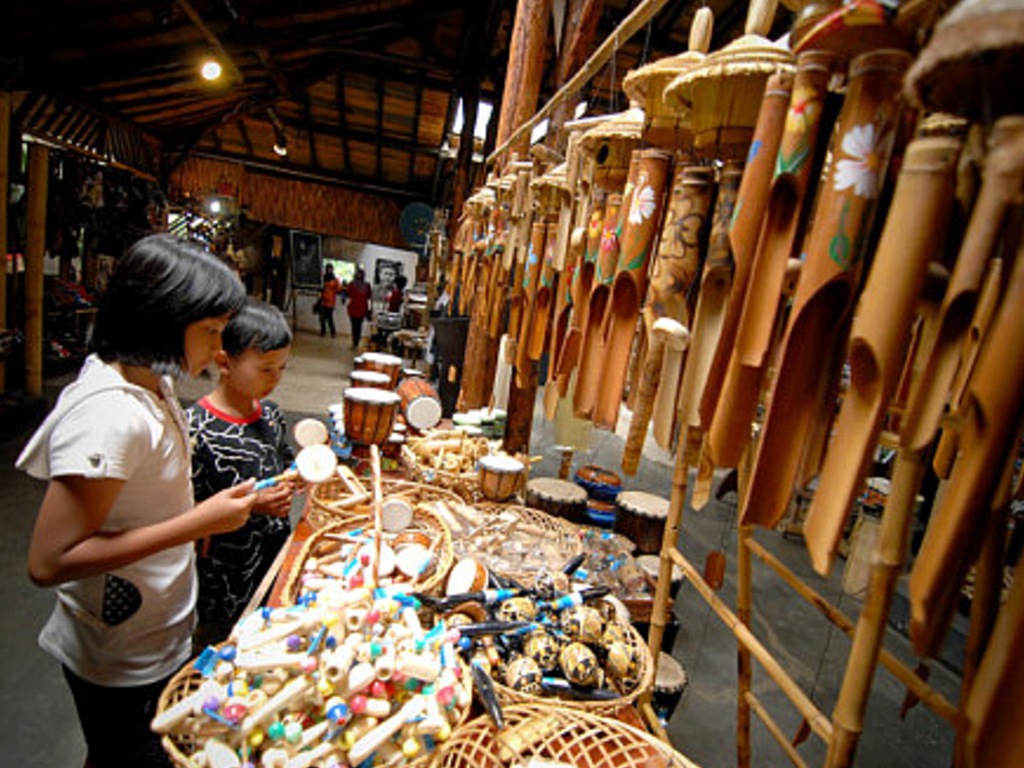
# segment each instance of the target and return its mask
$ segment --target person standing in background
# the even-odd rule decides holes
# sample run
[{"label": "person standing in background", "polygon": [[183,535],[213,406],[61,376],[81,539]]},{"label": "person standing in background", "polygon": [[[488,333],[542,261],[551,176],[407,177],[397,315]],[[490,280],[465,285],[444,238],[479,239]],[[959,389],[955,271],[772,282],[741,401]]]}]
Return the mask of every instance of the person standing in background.
[{"label": "person standing in background", "polygon": [[332,264],[328,263],[325,268],[323,279],[323,283],[319,300],[319,309],[320,335],[324,337],[329,328],[331,338],[335,338],[336,334],[335,320],[334,316],[337,294],[344,290],[344,284],[335,274]]},{"label": "person standing in background", "polygon": [[352,326],[352,350],[358,349],[361,340],[363,322],[370,313],[371,287],[365,280],[365,270],[360,266],[356,270],[353,280],[345,285],[345,292],[347,296],[347,312]]},{"label": "person standing in background", "polygon": [[404,298],[404,290],[407,284],[407,281],[404,275],[398,275],[391,290],[386,297],[387,308],[389,312],[396,313],[401,311]]}]

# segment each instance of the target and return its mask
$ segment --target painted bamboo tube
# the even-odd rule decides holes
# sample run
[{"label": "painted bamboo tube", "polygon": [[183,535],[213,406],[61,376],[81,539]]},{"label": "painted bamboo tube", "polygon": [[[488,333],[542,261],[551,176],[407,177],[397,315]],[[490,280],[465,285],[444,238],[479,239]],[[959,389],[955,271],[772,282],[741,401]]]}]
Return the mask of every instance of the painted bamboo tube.
[{"label": "painted bamboo tube", "polygon": [[711,424],[733,347],[747,286],[768,200],[771,181],[793,90],[794,73],[781,71],[769,77],[739,189],[734,214],[729,226],[729,240],[734,262],[733,278],[720,336],[701,400],[700,409],[702,424]]},{"label": "painted bamboo tube", "polygon": [[529,346],[535,320],[535,304],[543,265],[545,248],[547,241],[547,224],[538,219],[533,222],[527,258],[523,270],[521,286],[522,295],[520,317],[520,323],[517,328],[516,365],[517,372],[516,377],[518,386],[524,386],[525,379],[520,372],[525,370],[530,359]]},{"label": "painted bamboo tube", "polygon": [[901,106],[898,96],[902,75],[912,58],[905,51],[883,50],[860,55],[852,63],[849,89],[839,119],[826,186],[820,194],[793,303],[793,309],[782,345],[780,362],[747,493],[742,503],[741,520],[750,524],[775,525],[786,510],[803,448],[815,414],[815,396],[821,385],[820,366],[845,339],[838,337],[855,299],[861,264],[861,252],[895,141]]},{"label": "painted bamboo tube", "polygon": [[[589,310],[589,299],[601,243],[607,203],[599,194],[595,194],[586,230],[582,258],[573,276],[572,291],[572,310],[569,320],[569,326],[560,352],[556,360],[556,371],[562,381],[567,382],[577,366],[582,346],[583,331],[586,327],[587,314]],[[564,397],[568,390],[560,390]]]},{"label": "painted bamboo tube", "polygon": [[968,768],[1009,768],[1019,763],[1020,755],[1024,753],[1024,730],[1020,726],[1019,699],[1024,683],[1024,664],[1020,664],[1020,649],[1024,643],[1024,580],[1016,578],[999,616],[973,686],[964,706],[967,723],[966,743]]},{"label": "painted bamboo tube", "polygon": [[929,361],[920,378],[920,385],[911,397],[910,412],[904,426],[904,435],[910,436],[907,444],[922,450],[937,433],[959,362],[965,336],[973,315],[988,263],[999,239],[1008,210],[1024,189],[1024,117],[1015,116],[999,119],[993,128],[990,151],[984,163],[983,180],[939,313],[939,326]]},{"label": "painted bamboo tube", "polygon": [[947,491],[931,520],[910,577],[910,637],[915,651],[921,655],[934,655],[939,650],[955,606],[955,599],[967,570],[977,552],[978,532],[995,493],[1004,458],[1011,449],[1024,405],[1024,336],[1020,332],[1024,318],[1024,256],[1018,251],[1009,284],[968,388],[961,435],[962,450],[951,475]]},{"label": "painted bamboo tube", "polygon": [[682,324],[666,316],[655,321],[651,329],[650,341],[639,386],[639,392],[623,454],[622,467],[626,474],[632,476],[636,474],[653,407],[654,394],[659,382],[666,349],[670,347],[677,350],[684,349],[688,341],[688,331]]},{"label": "painted bamboo tube", "polygon": [[590,294],[587,298],[586,323],[581,330],[577,378],[573,401],[574,413],[580,418],[590,419],[597,401],[602,357],[600,330],[610,292],[610,284],[619,252],[619,214],[624,204],[623,195],[611,194],[607,198],[598,259],[595,265],[594,278]]},{"label": "painted bamboo tube", "polygon": [[742,172],[742,164],[735,161],[728,161],[721,172],[706,263],[704,267],[691,336],[687,362],[680,385],[677,406],[677,419],[679,426],[679,444],[676,450],[686,450],[688,465],[696,464],[702,427],[699,412],[699,404],[721,328],[732,275],[732,259],[728,239],[728,225],[732,218]]},{"label": "painted bamboo tube", "polygon": [[593,419],[596,427],[614,429],[617,419],[628,368],[630,352],[646,290],[649,261],[665,209],[665,189],[670,176],[671,154],[662,149],[638,150],[636,178],[627,213],[623,216],[619,255],[610,295],[610,303],[603,322],[602,334],[605,351],[600,387]]},{"label": "painted bamboo tube", "polygon": [[795,255],[813,195],[813,169],[819,138],[827,127],[821,124],[825,97],[832,68],[830,55],[816,52],[800,56],[775,166],[762,226],[750,268],[750,274],[735,334],[735,344],[725,371],[709,432],[709,448],[712,459],[717,466],[736,466],[749,438],[767,364],[788,262]]},{"label": "painted bamboo tube", "polygon": [[885,224],[854,319],[848,351],[851,382],[844,395],[835,430],[804,525],[804,537],[815,571],[827,576],[849,512],[861,487],[877,442],[882,421],[901,372],[901,364],[908,343],[915,310],[930,259],[942,247],[952,205],[956,164],[961,143],[953,138],[934,137],[915,140],[908,146]]},{"label": "painted bamboo tube", "polygon": [[545,393],[545,416],[549,421],[554,419],[559,399],[566,395],[571,374],[560,372],[558,366],[570,326],[574,308],[573,301],[573,289],[583,252],[585,233],[581,227],[573,231],[563,270],[559,273],[555,293],[555,306],[550,335],[549,358],[549,380]]},{"label": "painted bamboo tube", "polygon": [[[703,258],[714,191],[714,169],[708,166],[683,165],[678,163],[674,173],[672,191],[655,259],[652,268],[645,317],[649,325],[659,318],[668,317],[689,328],[692,314],[694,290]],[[682,373],[684,350],[666,349],[653,407],[654,438],[661,447],[668,449],[673,439],[678,388]]]},{"label": "painted bamboo tube", "polygon": [[555,269],[554,258],[558,245],[559,230],[556,221],[549,221],[547,228],[540,275],[532,312],[533,318],[530,333],[526,341],[528,358],[537,362],[542,356],[547,339],[552,312],[552,306],[555,296],[558,274]]},{"label": "painted bamboo tube", "polygon": [[[948,398],[947,411],[955,415],[962,410],[967,386],[977,361],[977,356],[986,336],[1002,295],[1005,278],[1002,258],[993,258],[989,263],[987,273],[978,295],[977,305],[971,319],[970,327],[965,332],[958,365]],[[940,478],[948,478],[959,447],[958,432],[954,422],[943,429],[933,457],[933,469]]]}]

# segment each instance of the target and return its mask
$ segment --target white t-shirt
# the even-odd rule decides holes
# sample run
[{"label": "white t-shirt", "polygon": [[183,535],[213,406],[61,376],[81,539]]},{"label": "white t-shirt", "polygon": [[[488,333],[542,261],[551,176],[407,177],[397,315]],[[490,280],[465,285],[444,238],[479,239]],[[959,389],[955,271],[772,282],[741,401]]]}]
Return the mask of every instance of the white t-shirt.
[{"label": "white t-shirt", "polygon": [[[161,380],[163,399],[142,387],[126,382],[117,370],[91,355],[85,362],[77,380],[64,389],[53,410],[24,448],[16,466],[41,480],[76,474],[88,478],[114,478],[126,481],[101,530],[112,531],[138,528],[177,516],[194,506],[186,422],[169,378]],[[196,591],[193,545],[189,543],[170,548],[105,574],[67,582],[56,588],[57,606],[38,638],[42,648],[83,678],[97,684],[111,686],[141,685],[164,678],[179,669],[190,658]]]}]

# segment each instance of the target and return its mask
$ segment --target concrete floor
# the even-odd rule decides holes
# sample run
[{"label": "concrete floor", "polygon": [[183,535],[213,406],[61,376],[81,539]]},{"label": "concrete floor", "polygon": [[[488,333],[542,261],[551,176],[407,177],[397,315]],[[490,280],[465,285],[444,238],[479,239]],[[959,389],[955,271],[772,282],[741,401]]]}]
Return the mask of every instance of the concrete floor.
[{"label": "concrete floor", "polygon": [[[27,545],[44,486],[13,470],[14,458],[45,411],[40,407],[19,418],[0,418],[0,516],[8,532],[0,541],[0,714],[7,726],[0,766],[51,768],[82,765],[84,748],[71,701],[57,665],[37,648],[36,635],[53,607],[51,591],[33,587],[24,572]],[[735,766],[736,648],[732,635],[691,587],[684,585],[676,601],[675,614],[681,626],[672,651],[688,672],[690,682],[668,728],[675,747],[704,768]],[[826,716],[831,715],[849,648],[848,639],[765,568],[755,561],[753,629],[759,638]],[[902,720],[898,719],[906,690],[882,669],[876,675],[855,765],[874,768],[923,768],[951,764],[953,728],[919,704]],[[288,371],[274,396],[292,419],[325,416],[328,404],[339,401],[353,362],[348,339],[326,340],[311,334],[298,334]],[[729,495],[698,513],[687,509],[680,536],[680,549],[699,569],[709,551],[720,549],[729,554],[726,581],[718,595],[730,606],[735,606],[735,495]],[[812,574],[801,542],[770,531],[759,531],[756,538],[854,621],[861,602],[841,592],[841,568],[828,580]],[[800,716],[765,673],[755,664],[753,689],[788,735],[797,732]],[[671,473],[664,456],[653,450],[635,478],[626,479],[625,487],[670,496]],[[611,468],[619,467],[623,439],[616,433],[594,431],[590,450],[577,456],[574,467],[590,462]],[[560,459],[552,448],[553,429],[536,410],[531,453],[541,456],[533,476],[556,476]],[[752,764],[761,768],[792,765],[756,718],[752,726]],[[955,673],[933,661],[929,682],[950,701],[957,701],[959,681]],[[890,629],[886,647],[913,668],[917,663],[902,633]],[[824,764],[824,745],[813,735],[798,748],[808,766]],[[209,389],[209,382],[182,382],[178,392],[188,402]],[[67,376],[46,381],[50,403]]]}]

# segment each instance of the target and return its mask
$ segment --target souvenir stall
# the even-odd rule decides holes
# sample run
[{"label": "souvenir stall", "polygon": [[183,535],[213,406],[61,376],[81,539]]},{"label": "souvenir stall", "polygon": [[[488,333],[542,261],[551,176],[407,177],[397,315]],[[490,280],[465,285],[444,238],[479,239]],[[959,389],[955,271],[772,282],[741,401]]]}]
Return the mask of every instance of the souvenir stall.
[{"label": "souvenir stall", "polygon": [[[1024,186],[1020,77],[1024,12],[1005,0],[961,0],[940,18],[919,1],[892,8],[871,0],[796,3],[794,27],[783,41],[768,38],[777,4],[751,1],[744,34],[712,51],[712,11],[694,13],[688,50],[630,71],[621,83],[631,105],[621,113],[567,123],[559,150],[527,148],[525,134],[567,99],[666,4],[648,0],[638,6],[541,110],[500,136],[485,183],[468,195],[451,233],[431,247],[430,275],[445,275],[451,314],[469,317],[465,358],[448,380],[462,385],[454,414],[427,380],[392,354],[364,353],[330,414],[295,425],[298,460],[287,476],[262,481],[305,483],[309,500],[291,540],[231,636],[184,667],[164,692],[154,725],[175,765],[192,767],[495,766],[526,768],[695,765],[665,729],[688,681],[675,657],[674,600],[700,600],[736,639],[736,728],[720,744],[742,766],[754,765],[750,722],[757,717],[792,765],[809,765],[804,743],[816,736],[830,768],[853,765],[878,666],[954,731],[956,766],[1016,766],[1024,739],[1012,701],[1023,669],[1013,657],[1024,628],[1024,587],[1009,575],[1007,509],[1022,496],[1019,435],[1024,411],[1024,267],[1016,212]],[[834,711],[825,713],[755,631],[756,559],[852,640]],[[922,661],[937,656],[970,579],[969,624],[960,698],[953,702],[883,643],[900,578],[909,583],[909,641]],[[562,465],[557,477],[537,476],[529,438],[535,410],[555,424],[573,421],[622,436],[621,471],[585,464],[572,473],[574,439],[555,429]],[[679,548],[683,512],[703,507],[730,472],[736,477],[736,552],[713,551],[699,568]],[[827,577],[841,557],[865,570],[863,607],[854,621],[764,544],[783,527],[800,532],[811,568]],[[671,495],[664,499],[634,481],[656,450],[671,457]],[[802,725],[793,737],[773,715],[753,662],[795,708]],[[927,463],[944,483],[929,520],[916,519],[917,500]],[[855,520],[865,520],[869,488],[877,535],[867,552],[856,552]],[[896,452],[885,483],[870,475],[879,447]],[[727,557],[737,564],[735,605],[720,595]],[[922,548],[908,568],[911,531],[923,524]]]}]

